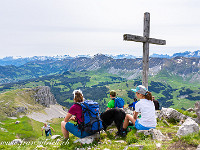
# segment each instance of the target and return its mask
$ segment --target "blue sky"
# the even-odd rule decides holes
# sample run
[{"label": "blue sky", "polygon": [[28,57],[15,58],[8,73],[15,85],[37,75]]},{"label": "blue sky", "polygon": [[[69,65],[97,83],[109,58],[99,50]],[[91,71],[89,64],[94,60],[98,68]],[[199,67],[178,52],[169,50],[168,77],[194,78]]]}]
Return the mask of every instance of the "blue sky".
[{"label": "blue sky", "polygon": [[200,0],[126,0],[0,0],[0,44],[1,58],[7,56],[20,56],[24,57],[31,56],[42,56],[69,55],[73,56],[80,55],[93,55],[98,53],[118,55],[119,54],[129,54],[137,56],[142,56],[142,43],[123,41],[123,34],[128,34],[143,35],[143,17],[145,12],[149,12],[151,16],[150,37],[166,40],[167,45],[163,46],[155,45],[150,45],[150,54],[156,53],[161,54],[167,54],[172,55],[173,53],[187,51],[194,51],[200,49],[200,39],[199,35],[200,31],[200,15],[199,11],[200,5]]}]

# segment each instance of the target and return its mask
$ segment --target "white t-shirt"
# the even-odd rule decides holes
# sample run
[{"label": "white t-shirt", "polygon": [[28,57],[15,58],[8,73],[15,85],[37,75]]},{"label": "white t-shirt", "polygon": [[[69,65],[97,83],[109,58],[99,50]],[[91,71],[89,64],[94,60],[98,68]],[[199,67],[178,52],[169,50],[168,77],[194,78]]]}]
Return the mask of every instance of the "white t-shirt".
[{"label": "white t-shirt", "polygon": [[135,111],[137,112],[141,112],[141,117],[142,118],[138,119],[138,122],[142,125],[146,127],[156,127],[157,123],[155,113],[155,107],[153,101],[145,99],[140,99],[140,101],[135,104]]},{"label": "white t-shirt", "polygon": [[45,126],[47,127],[43,126],[43,130],[44,128],[46,132],[47,131],[50,129],[50,125]]}]

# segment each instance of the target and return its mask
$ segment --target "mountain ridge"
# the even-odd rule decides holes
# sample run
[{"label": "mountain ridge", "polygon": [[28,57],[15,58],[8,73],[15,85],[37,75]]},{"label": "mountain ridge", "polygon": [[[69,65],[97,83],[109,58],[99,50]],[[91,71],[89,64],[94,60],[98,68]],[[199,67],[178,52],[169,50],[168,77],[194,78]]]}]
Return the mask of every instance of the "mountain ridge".
[{"label": "mountain ridge", "polygon": [[[92,58],[100,54],[97,54],[93,56],[87,55],[79,55],[74,57],[67,55],[48,56],[42,56],[24,57],[25,58],[18,56],[20,57],[15,57],[11,56],[5,57],[1,59],[0,60],[0,66],[4,66],[11,65],[20,66],[25,64],[25,63],[37,61],[44,61],[48,60],[55,61],[67,59],[74,59],[82,57],[88,58]],[[183,52],[175,53],[171,56],[167,54],[155,54],[150,55],[150,57],[159,58],[172,58],[181,56],[182,57],[189,57],[187,58],[196,57],[200,58],[200,50],[197,50],[193,52],[187,51]],[[113,55],[104,54],[105,56],[110,57],[114,59],[130,59],[141,58],[141,56],[137,57],[129,54],[125,54]]]},{"label": "mountain ridge", "polygon": [[[98,54],[91,58],[85,57],[79,57],[72,59],[54,60],[50,60],[29,62],[25,64],[18,67],[13,65],[7,66],[0,66],[0,84],[16,82],[23,80],[34,78],[42,77],[43,76],[57,74],[61,74],[67,71],[84,71],[82,70],[93,71],[107,72],[109,73],[116,74],[124,78],[130,79],[134,79],[141,76],[142,66],[142,58],[129,59],[123,58],[125,59],[115,59],[102,54]],[[199,81],[200,75],[200,57],[190,57],[192,58],[184,57],[175,57],[170,59],[164,58],[156,58],[150,57],[149,62],[149,75],[155,75],[161,71],[165,70],[172,74],[180,76],[184,78],[192,78],[191,82]]]}]

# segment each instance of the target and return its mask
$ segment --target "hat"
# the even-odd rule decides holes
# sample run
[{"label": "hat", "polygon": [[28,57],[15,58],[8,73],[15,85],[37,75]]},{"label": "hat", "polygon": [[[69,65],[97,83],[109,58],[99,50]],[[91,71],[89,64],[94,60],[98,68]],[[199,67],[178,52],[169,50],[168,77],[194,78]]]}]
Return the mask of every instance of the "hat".
[{"label": "hat", "polygon": [[137,89],[130,89],[133,91],[141,94],[146,95],[147,90],[148,91],[144,86],[140,85],[135,88]]}]

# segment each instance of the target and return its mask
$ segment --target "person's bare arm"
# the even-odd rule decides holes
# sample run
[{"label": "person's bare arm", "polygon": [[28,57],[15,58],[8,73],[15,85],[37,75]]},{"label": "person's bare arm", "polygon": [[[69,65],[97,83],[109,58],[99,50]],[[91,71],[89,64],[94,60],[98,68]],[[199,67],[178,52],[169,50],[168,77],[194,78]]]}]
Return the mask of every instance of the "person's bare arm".
[{"label": "person's bare arm", "polygon": [[138,112],[135,111],[133,117],[136,121],[137,120]]},{"label": "person's bare arm", "polygon": [[43,135],[43,126],[41,130],[42,132],[42,137]]},{"label": "person's bare arm", "polygon": [[76,121],[77,121],[75,116],[73,116],[68,120],[71,121],[69,120]]},{"label": "person's bare arm", "polygon": [[106,110],[106,111],[110,109],[112,109],[108,107]]},{"label": "person's bare arm", "polygon": [[55,132],[55,131],[51,126],[50,128]]},{"label": "person's bare arm", "polygon": [[68,113],[67,114],[64,120],[66,122],[70,121],[70,119],[72,116],[72,114]]}]

